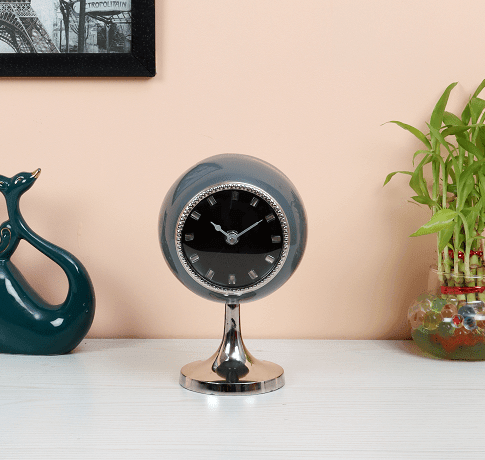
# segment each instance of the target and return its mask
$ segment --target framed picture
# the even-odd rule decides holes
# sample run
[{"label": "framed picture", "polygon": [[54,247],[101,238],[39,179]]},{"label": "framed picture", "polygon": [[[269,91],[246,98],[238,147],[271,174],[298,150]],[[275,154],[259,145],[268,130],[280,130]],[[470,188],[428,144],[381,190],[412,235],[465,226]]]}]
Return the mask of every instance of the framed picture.
[{"label": "framed picture", "polygon": [[155,61],[155,9],[154,0],[0,0],[0,77],[127,77],[131,76],[152,77],[156,74]]}]

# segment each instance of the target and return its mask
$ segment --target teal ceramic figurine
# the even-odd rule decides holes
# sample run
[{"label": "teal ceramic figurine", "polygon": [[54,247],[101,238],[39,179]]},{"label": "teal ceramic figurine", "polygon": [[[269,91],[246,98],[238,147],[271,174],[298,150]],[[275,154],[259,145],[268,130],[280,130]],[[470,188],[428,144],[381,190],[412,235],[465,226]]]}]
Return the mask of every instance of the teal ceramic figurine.
[{"label": "teal ceramic figurine", "polygon": [[[74,349],[88,333],[94,317],[95,305],[94,289],[86,269],[73,255],[43,239],[31,230],[22,216],[19,207],[20,197],[33,185],[40,173],[40,168],[32,173],[20,173],[10,178],[0,175],[0,189],[6,200],[9,219],[0,226],[0,353],[44,355],[64,354]],[[62,268],[68,279],[69,288],[65,301],[57,306],[49,305],[37,294],[10,260],[22,238]]]}]

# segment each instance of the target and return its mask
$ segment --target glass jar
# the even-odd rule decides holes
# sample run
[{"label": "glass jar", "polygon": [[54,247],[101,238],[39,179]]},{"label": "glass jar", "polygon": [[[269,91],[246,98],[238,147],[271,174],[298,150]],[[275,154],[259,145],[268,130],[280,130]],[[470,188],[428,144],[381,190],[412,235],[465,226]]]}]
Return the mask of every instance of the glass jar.
[{"label": "glass jar", "polygon": [[485,360],[485,276],[479,275],[466,276],[462,273],[456,274],[439,272],[435,269],[430,269],[427,292],[421,295],[411,305],[408,312],[408,319],[411,326],[412,337],[417,345],[424,351],[440,358],[459,360]]}]

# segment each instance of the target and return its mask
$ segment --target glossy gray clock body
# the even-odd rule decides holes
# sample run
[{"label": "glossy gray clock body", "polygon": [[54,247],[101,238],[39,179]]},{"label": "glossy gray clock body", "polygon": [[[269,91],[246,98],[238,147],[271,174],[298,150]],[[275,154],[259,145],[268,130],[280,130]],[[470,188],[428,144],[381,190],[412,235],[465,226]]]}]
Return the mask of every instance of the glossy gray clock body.
[{"label": "glossy gray clock body", "polygon": [[[195,293],[207,299],[229,303],[236,303],[261,299],[277,289],[288,280],[297,267],[303,255],[306,243],[307,233],[306,213],[301,199],[296,189],[289,179],[279,170],[265,161],[247,155],[233,154],[222,154],[205,159],[184,173],[173,185],[168,192],[161,207],[159,218],[159,239],[164,256],[169,266],[177,278],[187,287]],[[227,295],[207,288],[192,278],[179,259],[176,248],[176,233],[178,220],[185,207],[195,196],[205,189],[223,184],[236,182],[259,188],[268,194],[277,202],[285,214],[289,233],[289,242],[286,260],[278,272],[271,281],[254,290],[249,290],[232,298]]]}]

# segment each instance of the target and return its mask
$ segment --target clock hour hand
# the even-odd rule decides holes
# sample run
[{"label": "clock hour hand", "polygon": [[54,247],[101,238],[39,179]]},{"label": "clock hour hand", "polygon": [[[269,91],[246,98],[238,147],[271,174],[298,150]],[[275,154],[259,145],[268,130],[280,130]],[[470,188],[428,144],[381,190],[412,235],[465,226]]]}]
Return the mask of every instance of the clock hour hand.
[{"label": "clock hour hand", "polygon": [[229,236],[229,234],[222,230],[221,226],[216,224],[212,222],[210,223],[214,226],[215,230],[221,232],[227,239]]},{"label": "clock hour hand", "polygon": [[237,238],[238,238],[242,235],[250,230],[256,226],[261,222],[262,222],[262,218],[261,220],[255,223],[249,227],[242,231],[237,234]]}]

